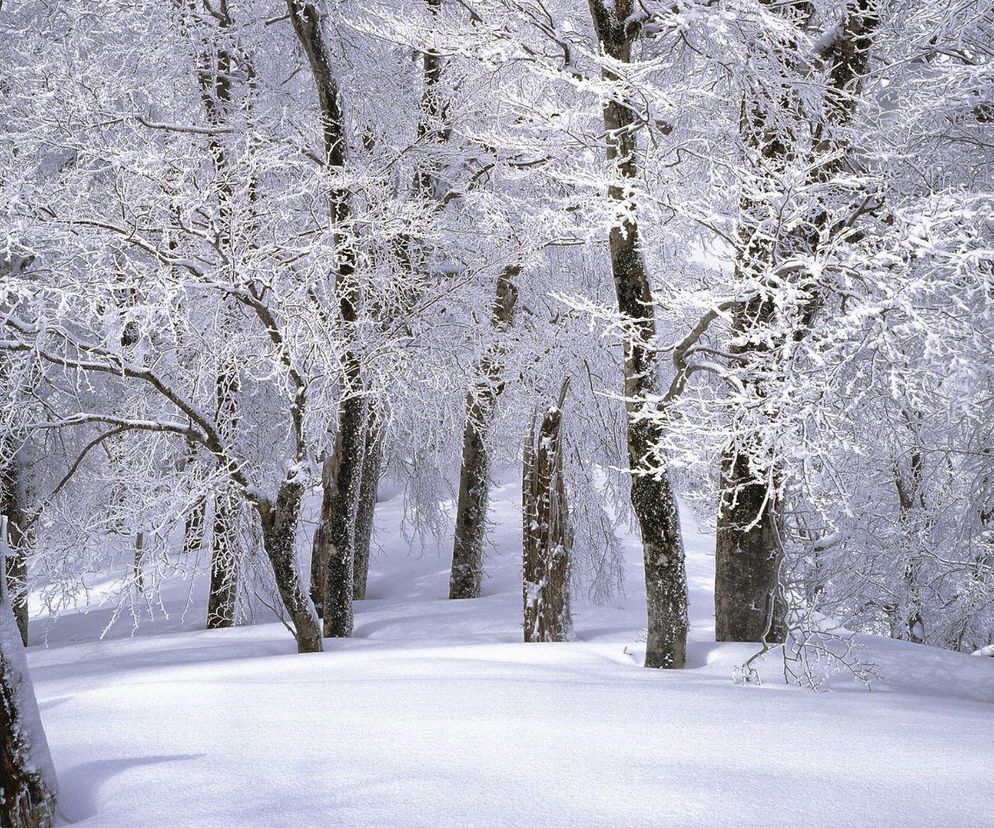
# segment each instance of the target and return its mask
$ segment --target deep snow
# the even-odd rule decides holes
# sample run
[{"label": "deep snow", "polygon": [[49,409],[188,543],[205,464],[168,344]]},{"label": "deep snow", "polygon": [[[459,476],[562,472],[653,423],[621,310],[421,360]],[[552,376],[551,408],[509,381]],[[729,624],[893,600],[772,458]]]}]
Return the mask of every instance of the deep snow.
[{"label": "deep snow", "polygon": [[[369,600],[357,604],[355,638],[328,642],[325,654],[299,656],[285,628],[273,623],[214,632],[200,631],[202,606],[129,638],[126,621],[103,641],[93,640],[106,621],[106,611],[63,619],[51,629],[48,648],[32,647],[28,658],[61,785],[63,817],[87,828],[210,827],[453,825],[990,825],[994,820],[994,661],[881,639],[865,638],[865,652],[884,678],[871,691],[838,677],[823,694],[782,684],[772,658],[762,687],[734,684],[732,670],[756,649],[746,645],[714,645],[712,607],[713,541],[692,529],[687,533],[692,628],[689,669],[678,673],[639,668],[644,609],[637,548],[629,538],[627,594],[608,607],[575,604],[575,644],[520,644],[518,489],[512,482],[495,491],[486,595],[477,601],[447,601],[448,549],[411,552],[400,534],[402,496],[379,504]],[[174,588],[174,610],[186,600],[182,584]]]}]

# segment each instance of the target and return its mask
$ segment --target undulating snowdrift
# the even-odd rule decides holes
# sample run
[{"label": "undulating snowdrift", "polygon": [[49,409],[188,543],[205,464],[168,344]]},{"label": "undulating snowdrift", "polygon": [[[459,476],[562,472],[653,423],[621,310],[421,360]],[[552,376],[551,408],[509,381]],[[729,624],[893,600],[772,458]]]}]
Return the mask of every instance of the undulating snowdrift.
[{"label": "undulating snowdrift", "polygon": [[358,604],[355,638],[328,643],[328,653],[300,656],[278,623],[213,632],[199,631],[203,607],[192,606],[184,618],[178,596],[171,619],[129,638],[126,623],[105,640],[94,640],[106,617],[62,618],[50,631],[48,648],[31,647],[30,664],[60,781],[64,819],[89,828],[388,825],[991,825],[994,812],[994,661],[868,637],[864,654],[883,676],[871,692],[841,678],[828,683],[832,692],[816,693],[777,682],[778,664],[771,658],[762,687],[734,684],[732,670],[756,648],[711,643],[712,542],[690,531],[688,568],[692,592],[690,668],[678,673],[639,668],[643,608],[636,546],[630,542],[628,589],[612,606],[575,605],[576,643],[541,645],[520,643],[518,496],[513,483],[495,491],[489,577],[483,599],[446,601],[448,548],[411,553],[400,533],[401,497],[380,504],[369,600]]}]

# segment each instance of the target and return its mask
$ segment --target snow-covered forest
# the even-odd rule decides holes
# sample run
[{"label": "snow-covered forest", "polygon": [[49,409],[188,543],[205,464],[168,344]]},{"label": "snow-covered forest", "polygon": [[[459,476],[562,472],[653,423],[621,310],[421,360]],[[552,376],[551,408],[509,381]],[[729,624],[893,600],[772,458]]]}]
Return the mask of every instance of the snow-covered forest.
[{"label": "snow-covered forest", "polygon": [[0,0],[0,826],[655,825],[990,825],[994,774],[994,6],[977,0]]}]

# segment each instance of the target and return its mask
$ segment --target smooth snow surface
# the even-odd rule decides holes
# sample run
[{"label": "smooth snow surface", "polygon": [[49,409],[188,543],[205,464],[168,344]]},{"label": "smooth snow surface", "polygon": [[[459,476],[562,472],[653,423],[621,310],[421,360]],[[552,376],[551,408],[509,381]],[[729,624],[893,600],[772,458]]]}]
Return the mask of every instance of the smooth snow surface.
[{"label": "smooth snow surface", "polygon": [[[733,684],[733,668],[756,648],[712,643],[712,542],[688,530],[692,633],[689,670],[668,673],[640,668],[644,605],[637,547],[630,539],[627,594],[610,607],[575,605],[576,643],[548,645],[520,644],[518,488],[507,484],[494,492],[489,574],[483,599],[454,602],[446,600],[449,548],[411,553],[400,535],[401,496],[380,504],[369,600],[358,603],[355,638],[328,642],[326,654],[298,656],[285,629],[274,623],[217,632],[189,631],[81,642],[81,631],[100,630],[90,619],[64,619],[52,629],[48,649],[31,648],[30,663],[61,786],[64,818],[88,828],[337,826],[856,825],[989,826],[994,816],[994,661],[884,640],[866,639],[866,653],[886,678],[871,693],[839,677],[824,694],[781,684],[772,658],[762,687]],[[170,621],[166,629],[200,624],[196,606],[182,623]]]}]

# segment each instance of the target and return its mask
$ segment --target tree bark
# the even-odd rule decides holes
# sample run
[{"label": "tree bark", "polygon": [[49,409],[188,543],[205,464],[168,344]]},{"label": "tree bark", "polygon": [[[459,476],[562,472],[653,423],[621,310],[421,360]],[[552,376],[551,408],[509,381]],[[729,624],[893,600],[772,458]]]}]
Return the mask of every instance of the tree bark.
[{"label": "tree bark", "polygon": [[[50,828],[55,819],[57,792],[56,780],[33,689],[30,682],[25,654],[15,620],[6,581],[2,574],[6,567],[6,542],[0,538],[0,655],[0,828]],[[4,525],[0,534],[6,535],[8,528]]]},{"label": "tree bark", "polygon": [[210,587],[207,614],[207,629],[227,628],[234,625],[239,566],[237,525],[240,510],[240,498],[230,485],[222,485],[215,494],[211,557]]},{"label": "tree bark", "polygon": [[[721,492],[717,526],[715,594],[716,641],[784,641],[787,633],[786,605],[778,575],[783,556],[780,507],[774,469],[765,475],[754,470],[764,464],[745,447],[732,445],[723,454],[721,466]],[[810,166],[807,183],[825,182],[839,172],[847,154],[830,130],[851,118],[862,79],[868,65],[873,32],[879,23],[875,0],[852,0],[846,5],[844,22],[836,37],[825,47],[823,56],[829,66],[825,119],[814,128],[812,151],[820,161]],[[740,206],[739,248],[736,265],[740,278],[750,277],[762,282],[777,263],[802,251],[813,256],[828,215],[824,212],[813,220],[814,229],[784,236],[762,227],[770,205],[744,197]],[[772,103],[745,98],[742,108],[741,131],[743,142],[757,150],[765,162],[761,175],[775,176],[784,171],[797,152],[797,135],[776,126],[780,122],[791,123],[799,117],[790,98]],[[739,343],[730,351],[748,361],[764,359],[776,349],[767,332],[776,310],[771,288],[743,304],[733,316],[732,337]],[[803,313],[803,323],[793,334],[795,338],[804,337],[821,303],[816,289],[808,287],[812,297]],[[808,2],[795,1],[778,5],[778,12],[805,21],[810,11]],[[761,397],[765,395],[760,381],[746,380]]]},{"label": "tree bark", "polygon": [[567,641],[572,637],[572,622],[569,591],[571,536],[568,506],[562,470],[562,398],[558,406],[551,406],[545,413],[536,439],[533,423],[524,449],[522,499],[523,541],[523,625],[525,642]]},{"label": "tree bark", "polygon": [[[651,469],[648,463],[662,442],[664,431],[659,418],[640,417],[660,397],[653,343],[655,326],[649,283],[639,245],[639,229],[634,212],[626,209],[624,222],[610,231],[609,242],[612,271],[619,310],[629,332],[624,344],[624,365],[629,467],[632,475],[631,502],[641,530],[646,583],[648,620],[645,667],[680,668],[685,667],[688,614],[685,560],[676,501],[666,469]],[[630,201],[625,184],[636,176],[634,117],[630,109],[617,100],[606,100],[603,109],[608,159],[614,163],[621,181],[609,186],[609,197],[624,205]],[[589,0],[596,33],[607,56],[626,63],[631,61],[633,0]],[[604,78],[618,82],[616,74],[604,69]]]},{"label": "tree bark", "polygon": [[339,424],[340,429],[333,454],[325,463],[322,476],[324,492],[319,528],[315,535],[314,554],[325,574],[323,594],[321,598],[325,637],[347,637],[352,634],[354,622],[353,614],[356,517],[360,491],[365,439],[365,421],[361,399],[354,399],[340,407]]},{"label": "tree bark", "polygon": [[[354,515],[360,487],[365,436],[363,385],[360,359],[350,341],[340,358],[342,390],[336,441],[340,443],[333,483],[334,491],[326,500],[335,508],[331,514],[323,513],[319,566],[326,566],[327,576],[323,606],[324,633],[330,637],[346,637],[352,634],[353,620],[352,607],[355,547]],[[314,4],[300,0],[287,0],[287,9],[297,38],[306,55],[317,92],[325,154],[325,167],[330,172],[345,169],[346,145],[339,90],[322,32],[320,16]],[[353,231],[347,226],[352,219],[351,194],[345,187],[330,188],[329,206],[338,257],[335,288],[341,318],[347,332],[358,321],[359,292],[355,277],[355,251],[348,234]]]},{"label": "tree bark", "polygon": [[383,430],[379,417],[371,407],[369,414],[360,490],[355,525],[355,534],[354,599],[363,600],[366,596],[373,526],[383,454]]},{"label": "tree bark", "polygon": [[467,410],[463,434],[463,444],[449,592],[449,599],[477,598],[481,595],[483,572],[483,549],[490,484],[490,460],[487,447],[487,441],[498,397],[503,389],[501,378],[503,371],[503,343],[499,340],[512,323],[517,300],[517,290],[513,281],[520,273],[520,267],[512,266],[503,270],[498,278],[492,321],[498,339],[483,357],[477,369],[478,381],[467,397]]},{"label": "tree bark", "polygon": [[296,565],[295,545],[304,487],[293,475],[281,484],[275,505],[265,501],[257,504],[262,524],[264,547],[272,566],[277,587],[284,606],[290,615],[299,652],[321,652],[323,648],[320,624],[312,603],[304,590]]},{"label": "tree bark", "polygon": [[27,485],[28,446],[24,445],[16,452],[9,465],[3,480],[3,512],[7,517],[7,530],[8,556],[6,560],[6,574],[12,609],[24,646],[28,643],[29,614],[28,595],[27,562],[32,540],[31,534],[28,529],[30,518],[28,511],[29,495]]}]

